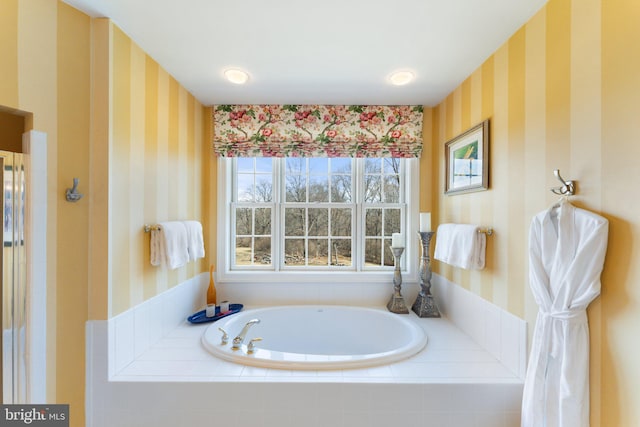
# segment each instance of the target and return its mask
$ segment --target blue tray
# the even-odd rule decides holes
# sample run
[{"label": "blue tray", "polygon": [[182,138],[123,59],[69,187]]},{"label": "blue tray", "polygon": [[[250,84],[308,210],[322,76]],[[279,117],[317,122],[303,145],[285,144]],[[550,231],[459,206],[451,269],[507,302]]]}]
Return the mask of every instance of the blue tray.
[{"label": "blue tray", "polygon": [[220,306],[216,307],[216,314],[212,317],[206,317],[206,309],[193,314],[186,319],[191,323],[195,324],[211,322],[216,321],[233,314],[240,312],[243,308],[243,304],[230,304],[228,312],[222,313],[220,311]]}]

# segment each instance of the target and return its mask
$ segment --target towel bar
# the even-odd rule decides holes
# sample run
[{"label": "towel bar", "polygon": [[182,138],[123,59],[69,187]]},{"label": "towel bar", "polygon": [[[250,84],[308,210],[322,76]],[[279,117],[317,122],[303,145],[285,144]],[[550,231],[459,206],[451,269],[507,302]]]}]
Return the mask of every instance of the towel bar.
[{"label": "towel bar", "polygon": [[493,233],[493,229],[489,227],[490,228],[481,228],[477,231],[480,233],[484,233],[488,236],[491,236]]},{"label": "towel bar", "polygon": [[147,233],[148,233],[153,230],[160,230],[160,226],[156,224],[157,225],[151,225],[145,224],[143,228],[144,232]]}]

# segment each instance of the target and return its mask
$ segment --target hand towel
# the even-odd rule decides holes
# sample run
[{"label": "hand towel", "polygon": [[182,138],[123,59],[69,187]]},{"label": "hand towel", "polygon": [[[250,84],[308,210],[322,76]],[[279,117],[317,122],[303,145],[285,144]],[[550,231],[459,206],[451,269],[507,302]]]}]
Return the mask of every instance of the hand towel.
[{"label": "hand towel", "polygon": [[480,227],[476,225],[464,224],[440,224],[437,230],[436,245],[434,254],[434,258],[454,266],[466,269],[474,269],[479,270],[483,269],[485,265],[486,234],[479,232]]},{"label": "hand towel", "polygon": [[151,264],[155,266],[165,266],[171,269],[175,269],[184,265],[189,261],[187,235],[187,231],[184,223],[177,221],[163,222],[158,225],[159,230],[152,230],[151,241]]},{"label": "hand towel", "polygon": [[199,258],[203,258],[205,256],[205,252],[203,240],[203,235],[202,226],[200,222],[196,221],[183,221],[187,231],[187,241],[188,247],[189,261],[194,261]]},{"label": "hand towel", "polygon": [[155,228],[151,230],[150,247],[150,262],[152,266],[160,266],[166,264],[165,260],[164,237],[162,232],[159,228]]}]

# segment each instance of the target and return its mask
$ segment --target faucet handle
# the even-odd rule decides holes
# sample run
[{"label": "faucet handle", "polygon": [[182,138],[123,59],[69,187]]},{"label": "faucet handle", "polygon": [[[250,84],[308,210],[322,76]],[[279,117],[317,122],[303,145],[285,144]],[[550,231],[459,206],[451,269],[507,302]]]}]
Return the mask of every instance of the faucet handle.
[{"label": "faucet handle", "polygon": [[250,354],[254,352],[256,348],[254,342],[261,341],[262,341],[262,337],[258,337],[256,338],[251,339],[247,347],[247,354]]},{"label": "faucet handle", "polygon": [[228,343],[229,337],[227,333],[223,328],[219,327],[218,330],[222,332],[221,343],[222,345],[226,345]]}]

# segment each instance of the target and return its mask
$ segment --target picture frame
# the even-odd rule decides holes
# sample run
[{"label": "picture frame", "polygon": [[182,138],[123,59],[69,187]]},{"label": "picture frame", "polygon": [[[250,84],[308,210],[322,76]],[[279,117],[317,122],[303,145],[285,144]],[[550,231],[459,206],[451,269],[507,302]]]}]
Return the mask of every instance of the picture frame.
[{"label": "picture frame", "polygon": [[445,194],[452,195],[485,190],[489,189],[489,118],[469,129],[460,135],[447,142],[445,146]]}]

